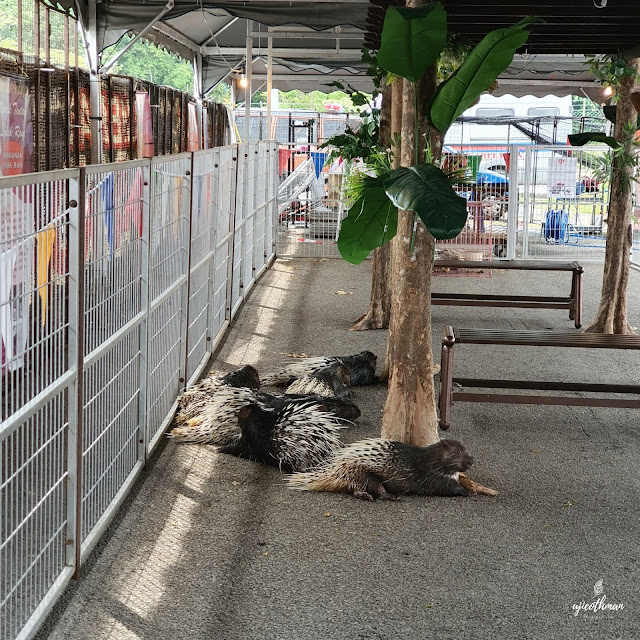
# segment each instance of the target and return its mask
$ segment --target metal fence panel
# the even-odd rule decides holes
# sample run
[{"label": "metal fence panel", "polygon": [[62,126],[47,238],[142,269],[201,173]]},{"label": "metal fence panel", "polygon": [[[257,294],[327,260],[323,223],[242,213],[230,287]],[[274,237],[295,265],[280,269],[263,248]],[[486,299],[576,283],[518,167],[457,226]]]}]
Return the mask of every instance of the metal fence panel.
[{"label": "metal fence panel", "polygon": [[232,306],[238,307],[255,276],[254,269],[272,254],[277,162],[274,143],[258,143],[239,149],[237,145],[179,156],[0,179],[0,267],[0,327],[2,336],[0,454],[0,639],[31,636],[106,527],[170,421],[186,377],[196,378],[230,322]]},{"label": "metal fence panel", "polygon": [[147,442],[148,451],[154,447],[163,430],[166,419],[180,390],[185,384],[188,285],[190,197],[189,199],[191,160],[190,154],[183,154],[166,160],[153,160],[151,167],[150,275],[150,309],[148,347],[149,362]]},{"label": "metal fence panel", "polygon": [[70,191],[75,195],[79,176],[77,170],[0,179],[0,325],[1,341],[0,376],[2,383],[0,437],[0,638],[14,638],[21,629],[33,630],[46,614],[50,602],[61,591],[73,572],[67,568],[67,550],[76,546],[67,516],[67,502],[74,494],[68,491],[67,445],[70,441],[68,397],[77,380],[74,358],[73,332],[77,328],[72,317],[75,302],[69,292],[72,276],[68,256],[69,240],[77,241],[77,216],[72,230],[69,211]]},{"label": "metal fence panel", "polygon": [[148,213],[144,202],[145,184],[148,180],[148,161],[117,164],[113,171],[105,170],[105,166],[86,168],[85,177],[84,337],[82,486],[82,537],[86,554],[117,505],[114,500],[142,457],[139,441],[144,430],[140,420],[144,413],[141,409],[142,395],[141,373],[145,368],[141,358],[146,337],[146,322],[147,278],[143,270],[146,260],[147,245],[144,241],[143,220]]},{"label": "metal fence panel", "polygon": [[193,377],[197,378],[201,369],[211,352],[210,318],[213,287],[213,279],[215,275],[214,264],[216,249],[215,204],[214,194],[219,170],[220,151],[216,150],[212,152],[199,152],[194,155],[192,180],[191,247],[191,260],[189,298],[189,323],[186,379],[190,381]]},{"label": "metal fence panel", "polygon": [[527,258],[555,259],[604,260],[607,227],[606,222],[610,193],[611,148],[604,146],[591,146],[583,148],[574,148],[558,145],[554,146],[537,146],[523,150],[525,171],[522,186],[521,215],[519,221],[519,235],[521,239],[523,256]]}]

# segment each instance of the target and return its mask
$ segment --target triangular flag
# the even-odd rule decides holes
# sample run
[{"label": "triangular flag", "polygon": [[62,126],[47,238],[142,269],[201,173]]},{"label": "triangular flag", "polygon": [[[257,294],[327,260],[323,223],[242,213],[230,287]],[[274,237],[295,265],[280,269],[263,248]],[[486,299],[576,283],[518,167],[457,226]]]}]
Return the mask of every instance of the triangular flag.
[{"label": "triangular flag", "polygon": [[49,278],[48,276],[49,268],[56,232],[55,228],[47,228],[36,234],[37,246],[37,279],[38,293],[42,302],[42,325],[44,326],[46,322],[46,314]]}]

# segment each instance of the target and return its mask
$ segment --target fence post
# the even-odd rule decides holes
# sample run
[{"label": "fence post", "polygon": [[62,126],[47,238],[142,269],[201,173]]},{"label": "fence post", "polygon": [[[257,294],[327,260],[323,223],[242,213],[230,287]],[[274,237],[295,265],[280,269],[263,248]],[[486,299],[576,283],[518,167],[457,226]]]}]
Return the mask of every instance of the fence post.
[{"label": "fence post", "polygon": [[189,321],[190,292],[191,276],[191,230],[193,198],[193,182],[192,178],[194,163],[194,155],[192,151],[190,159],[190,168],[185,172],[188,183],[189,208],[187,220],[186,241],[186,254],[183,261],[183,272],[187,275],[186,283],[182,290],[181,346],[180,361],[180,371],[179,380],[182,385],[186,387],[188,367],[187,363],[189,350],[188,349]]},{"label": "fence post", "polygon": [[143,182],[141,197],[142,203],[141,266],[141,310],[144,314],[144,319],[141,324],[139,337],[140,343],[140,365],[139,372],[140,388],[138,422],[139,427],[138,448],[138,454],[137,459],[146,462],[147,458],[148,434],[148,390],[150,374],[148,363],[149,344],[150,304],[150,253],[151,221],[150,186],[151,162],[147,160],[147,164],[141,167]]},{"label": "fence post", "polygon": [[[215,266],[217,255],[217,206],[215,212],[211,210],[213,202],[211,197],[217,195],[217,189],[214,189],[214,185],[219,185],[220,163],[220,154],[219,150],[215,150],[206,155],[211,164],[211,170],[206,172],[204,176],[209,182],[205,191],[207,195],[205,202],[207,209],[207,218],[209,221],[209,245],[213,252],[210,258],[208,272],[207,315],[206,325],[207,327],[206,348],[208,353],[212,354],[212,341],[214,337],[214,333],[213,324],[215,316],[214,312],[215,292]],[[220,201],[216,196],[215,200],[216,206]]]},{"label": "fence post", "polygon": [[518,145],[510,145],[509,150],[509,156],[510,160],[509,169],[509,192],[507,222],[507,259],[514,259],[516,255],[517,233],[517,226],[519,206],[518,173]]},{"label": "fence post", "polygon": [[233,278],[234,272],[236,224],[237,197],[238,187],[238,168],[239,164],[240,148],[239,144],[235,144],[232,159],[234,163],[234,169],[235,173],[233,183],[235,186],[233,198],[233,204],[229,213],[231,217],[231,244],[230,257],[227,269],[227,296],[226,319],[231,321],[233,308]]},{"label": "fence post", "polygon": [[74,578],[79,577],[82,536],[82,507],[83,389],[84,335],[84,280],[85,258],[85,171],[83,167],[78,171],[77,178],[69,178],[69,286],[68,315],[69,329],[68,352],[68,365],[70,370],[75,370],[75,378],[68,391],[67,485],[67,499],[66,565],[74,567]]},{"label": "fence post", "polygon": [[527,259],[528,253],[528,230],[530,215],[530,206],[531,174],[532,159],[531,156],[532,150],[528,146],[525,150],[525,169],[524,192],[523,221],[523,230],[522,257]]}]

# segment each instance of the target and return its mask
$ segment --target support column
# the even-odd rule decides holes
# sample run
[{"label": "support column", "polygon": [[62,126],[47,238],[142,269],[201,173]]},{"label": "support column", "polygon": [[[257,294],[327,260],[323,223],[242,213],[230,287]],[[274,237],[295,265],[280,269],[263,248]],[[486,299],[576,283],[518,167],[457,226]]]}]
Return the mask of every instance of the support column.
[{"label": "support column", "polygon": [[253,26],[253,21],[248,19],[247,24],[246,53],[245,76],[247,83],[245,89],[245,125],[244,138],[243,142],[248,142],[250,138],[250,125],[251,115],[250,110],[252,91],[252,38],[251,34]]},{"label": "support column", "polygon": [[267,117],[266,115],[267,133],[264,139],[272,139],[271,131],[272,125],[272,117],[271,113],[272,109],[272,68],[273,56],[272,37],[268,36],[268,49],[267,72]]},{"label": "support column", "polygon": [[90,75],[90,116],[91,138],[91,164],[101,164],[103,160],[102,119],[101,82],[99,71],[99,57],[97,39],[96,0],[88,0],[88,21],[86,37],[86,52]]},{"label": "support column", "polygon": [[194,94],[196,102],[196,109],[199,146],[200,149],[205,148],[203,141],[203,78],[202,55],[198,53],[195,57],[193,66],[194,70]]}]

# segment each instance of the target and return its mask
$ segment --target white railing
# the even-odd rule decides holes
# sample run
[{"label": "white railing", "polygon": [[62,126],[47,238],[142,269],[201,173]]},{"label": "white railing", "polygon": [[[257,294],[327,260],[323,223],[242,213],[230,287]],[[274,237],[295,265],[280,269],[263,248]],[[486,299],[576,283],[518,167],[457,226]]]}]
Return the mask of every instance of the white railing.
[{"label": "white railing", "polygon": [[[566,145],[458,145],[447,148],[446,164],[466,166],[469,183],[458,188],[468,201],[468,221],[460,235],[453,240],[436,243],[441,256],[464,259],[521,258],[536,260],[560,260],[603,261],[605,252],[609,195],[608,169],[612,150],[606,146],[571,147]],[[312,166],[312,154],[322,151],[313,146],[281,146],[280,179],[277,254],[284,257],[339,257],[336,240],[341,220],[347,214],[345,210],[342,165],[324,166],[318,178]],[[640,223],[636,223],[634,240],[637,247],[640,240]],[[309,175],[314,179],[310,182],[304,181]]]},{"label": "white railing", "polygon": [[174,156],[0,179],[0,327],[1,331],[0,378],[2,382],[0,437],[0,640],[32,636],[107,526],[172,419],[179,391],[198,378],[250,288],[274,257],[277,214],[277,144],[257,142]]}]

